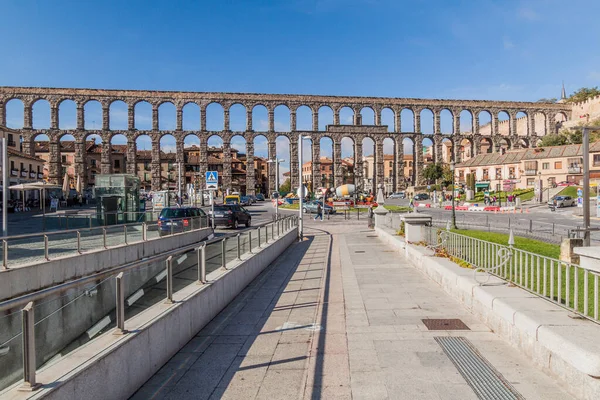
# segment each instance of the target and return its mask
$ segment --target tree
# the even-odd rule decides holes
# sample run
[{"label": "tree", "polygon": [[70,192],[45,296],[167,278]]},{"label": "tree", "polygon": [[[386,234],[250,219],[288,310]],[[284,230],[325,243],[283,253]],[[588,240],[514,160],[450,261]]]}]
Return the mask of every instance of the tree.
[{"label": "tree", "polygon": [[557,134],[553,134],[544,136],[538,146],[539,147],[558,146],[568,144],[568,140],[567,136],[561,133]]},{"label": "tree", "polygon": [[[538,147],[557,146],[571,144],[581,144],[582,142],[583,130],[579,127],[583,126],[583,122],[575,129],[563,129],[557,134],[546,135],[542,138]],[[594,142],[600,140],[600,133],[596,132],[590,132],[590,142]],[[600,118],[587,122],[584,125],[592,126],[600,126]]]},{"label": "tree", "polygon": [[429,184],[434,183],[443,176],[444,172],[443,164],[439,163],[433,163],[428,165],[424,168],[422,173],[424,178],[426,179]]},{"label": "tree", "polygon": [[444,164],[443,167],[443,173],[441,177],[441,182],[442,186],[449,186],[453,184],[454,182],[454,173],[450,168],[449,164]]},{"label": "tree", "polygon": [[285,196],[287,194],[291,191],[291,183],[289,178],[287,178],[285,182],[279,186],[279,192],[281,196]]},{"label": "tree", "polygon": [[581,88],[572,94],[566,101],[570,103],[582,102],[590,98],[600,96],[600,89],[597,87],[590,88]]}]

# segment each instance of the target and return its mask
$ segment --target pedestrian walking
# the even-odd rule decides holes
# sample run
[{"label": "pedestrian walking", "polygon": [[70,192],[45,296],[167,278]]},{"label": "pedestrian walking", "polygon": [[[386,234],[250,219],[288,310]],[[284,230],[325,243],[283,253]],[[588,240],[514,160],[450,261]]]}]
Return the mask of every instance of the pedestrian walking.
[{"label": "pedestrian walking", "polygon": [[321,221],[323,221],[323,212],[322,207],[320,203],[318,203],[317,206],[317,214],[314,219],[316,221],[320,216]]}]

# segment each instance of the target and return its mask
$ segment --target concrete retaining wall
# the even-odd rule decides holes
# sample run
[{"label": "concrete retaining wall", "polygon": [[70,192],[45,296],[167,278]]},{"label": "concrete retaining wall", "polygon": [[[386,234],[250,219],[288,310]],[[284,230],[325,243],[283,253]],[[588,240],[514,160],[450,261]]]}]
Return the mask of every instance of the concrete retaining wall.
[{"label": "concrete retaining wall", "polygon": [[376,232],[380,238],[406,256],[413,265],[438,284],[448,293],[459,300],[475,315],[493,331],[501,336],[548,373],[555,376],[564,382],[566,388],[579,398],[596,400],[600,398],[600,344],[597,339],[600,338],[600,325],[584,319],[573,319],[572,313],[553,303],[520,288],[501,284],[502,280],[492,277],[489,286],[482,286],[475,281],[472,269],[463,268],[445,258],[433,257],[433,251],[421,246],[409,244],[389,230],[377,227]]},{"label": "concrete retaining wall", "polygon": [[118,247],[87,252],[81,255],[69,256],[52,260],[44,263],[13,268],[0,271],[0,302],[11,298],[59,284],[67,281],[86,276],[120,265],[132,262],[201,241],[213,233],[212,228],[205,228],[200,230],[182,233]]},{"label": "concrete retaining wall", "polygon": [[297,238],[297,229],[294,228],[274,242],[252,255],[244,255],[241,260],[228,264],[228,271],[218,270],[208,275],[209,283],[204,285],[192,284],[174,294],[174,304],[157,304],[126,322],[126,328],[131,332],[123,336],[117,336],[107,333],[70,354],[54,364],[38,371],[38,380],[45,386],[34,393],[18,392],[16,385],[0,393],[0,398],[17,399],[41,398],[67,400],[72,399],[124,399],[130,396],[229,303]]}]

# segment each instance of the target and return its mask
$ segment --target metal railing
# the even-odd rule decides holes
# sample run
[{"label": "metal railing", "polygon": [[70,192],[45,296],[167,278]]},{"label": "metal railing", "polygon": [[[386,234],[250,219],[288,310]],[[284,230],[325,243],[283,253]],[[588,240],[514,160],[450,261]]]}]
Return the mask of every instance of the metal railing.
[{"label": "metal railing", "polygon": [[[42,231],[66,230],[86,227],[111,226],[119,224],[149,222],[157,221],[160,211],[154,211],[150,210],[142,212],[106,212],[102,213],[92,212],[83,212],[48,214],[42,216]],[[72,208],[71,211],[77,211],[77,208]]]},{"label": "metal railing", "polygon": [[[299,220],[295,215],[286,217],[251,228],[239,233],[215,238],[150,257],[9,300],[0,303],[0,368],[0,390],[23,377],[22,389],[29,390],[37,388],[36,369],[50,361],[58,354],[62,356],[82,345],[82,335],[91,340],[99,334],[112,330],[114,334],[127,335],[126,321],[153,304],[161,301],[172,305],[174,294],[193,283],[207,285],[207,273],[220,269],[227,270],[232,262],[241,262],[247,254],[247,259],[296,228]],[[62,312],[66,307],[75,307],[80,311],[91,304],[94,308],[85,315],[83,332],[75,332],[75,345],[70,347],[63,344],[51,346],[57,338],[39,334],[47,329],[47,323],[55,328],[57,323],[64,324]],[[56,300],[60,304],[54,308],[50,307]],[[36,339],[52,343],[36,343]],[[88,321],[96,321],[91,328]],[[11,327],[13,332],[3,332]],[[74,309],[64,311],[72,314]],[[97,313],[94,319],[89,315]],[[147,294],[147,299],[140,301]]]},{"label": "metal railing", "polygon": [[[453,232],[445,232],[447,236],[443,248],[448,256],[475,268],[475,273],[489,273],[559,305],[588,319],[599,322],[599,275],[578,265],[537,254],[510,246],[505,246],[500,244],[482,240]],[[440,237],[441,229],[433,227],[428,227],[427,241],[432,245],[438,245],[441,241]]]},{"label": "metal railing", "polygon": [[111,226],[93,227],[86,227],[77,229],[1,237],[2,268],[7,269],[15,265],[34,262],[43,262],[64,256],[82,254],[89,251],[110,248],[147,241],[163,236],[177,234],[210,227],[208,216],[200,216],[159,221],[124,224]]}]

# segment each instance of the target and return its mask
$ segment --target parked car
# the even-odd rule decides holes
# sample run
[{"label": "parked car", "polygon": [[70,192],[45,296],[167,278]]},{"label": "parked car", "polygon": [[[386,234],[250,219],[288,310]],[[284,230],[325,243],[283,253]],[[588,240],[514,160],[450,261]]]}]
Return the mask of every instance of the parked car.
[{"label": "parked car", "polygon": [[570,206],[576,206],[577,202],[576,199],[575,199],[570,196],[556,196],[548,202],[548,206],[551,207],[555,207],[560,208]]},{"label": "parked car", "polygon": [[250,200],[251,204],[253,204],[257,202],[257,199],[255,195],[249,195],[247,196]]},{"label": "parked car", "polygon": [[201,217],[206,217],[206,213],[202,209],[195,207],[168,207],[162,209],[157,221],[159,233],[160,236],[171,234],[171,232],[176,233],[194,229],[198,229],[203,226],[207,225],[206,219]]},{"label": "parked car", "polygon": [[392,199],[396,199],[396,198],[400,199],[404,199],[406,196],[405,197],[405,192],[399,192],[391,194],[388,198]]},{"label": "parked car", "polygon": [[241,196],[240,199],[240,205],[244,206],[248,206],[251,205],[251,201],[249,197],[247,196]]},{"label": "parked car", "polygon": [[[247,227],[251,227],[251,215],[245,208],[238,204],[223,204],[214,206],[214,218],[215,226],[223,226],[232,227],[236,229],[238,228],[239,224],[243,224]],[[212,216],[212,210],[209,210],[209,215]]]},{"label": "parked car", "polygon": [[414,196],[414,200],[429,200],[429,195],[426,193],[419,193]]},{"label": "parked car", "polygon": [[[322,208],[323,207],[322,203],[323,202],[314,200],[303,204],[303,212],[312,214],[313,213],[317,213],[317,207],[320,203]],[[323,213],[326,214],[335,214],[336,212],[334,208],[326,204],[325,203],[325,207],[323,209]]]},{"label": "parked car", "polygon": [[258,201],[265,201],[265,198],[263,194],[260,193],[256,195],[257,202]]}]

